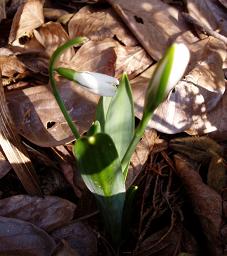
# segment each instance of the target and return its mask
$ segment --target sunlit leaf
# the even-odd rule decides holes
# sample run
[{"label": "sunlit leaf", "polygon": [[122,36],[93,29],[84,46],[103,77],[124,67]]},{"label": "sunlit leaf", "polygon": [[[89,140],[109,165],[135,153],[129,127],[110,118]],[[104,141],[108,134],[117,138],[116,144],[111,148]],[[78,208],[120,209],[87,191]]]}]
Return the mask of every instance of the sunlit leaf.
[{"label": "sunlit leaf", "polygon": [[96,110],[96,118],[100,123],[102,132],[104,132],[105,128],[106,117],[108,109],[112,99],[112,97],[107,97],[103,96],[105,97],[101,97],[98,103]]},{"label": "sunlit leaf", "polygon": [[134,117],[134,109],[133,102],[130,85],[128,80],[127,75],[124,74],[121,79],[119,87],[116,96],[112,100],[109,107],[107,112],[104,131],[111,136],[114,142],[118,152],[120,160],[122,159],[130,143],[134,133],[135,122]]},{"label": "sunlit leaf", "polygon": [[124,178],[122,172],[121,165],[116,148],[110,136],[103,133],[99,133],[92,136],[79,138],[74,147],[74,153],[78,161],[78,165],[83,179],[88,188],[95,196],[98,202],[105,221],[106,227],[108,227],[114,241],[115,243],[119,240],[121,232],[121,226],[123,209],[125,198],[125,189]]}]

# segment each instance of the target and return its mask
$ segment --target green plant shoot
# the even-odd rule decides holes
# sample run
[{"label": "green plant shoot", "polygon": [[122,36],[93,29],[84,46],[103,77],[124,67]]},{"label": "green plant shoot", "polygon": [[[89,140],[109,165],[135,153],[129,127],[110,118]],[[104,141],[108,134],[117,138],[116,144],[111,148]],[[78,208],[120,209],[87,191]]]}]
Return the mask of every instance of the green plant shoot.
[{"label": "green plant shoot", "polygon": [[[121,240],[123,216],[129,216],[130,209],[132,208],[132,199],[126,201],[131,205],[125,206],[126,191],[125,182],[131,157],[139,141],[142,137],[149,121],[154,111],[166,98],[168,94],[183,75],[189,62],[190,54],[188,48],[183,44],[174,44],[167,49],[166,53],[162,60],[159,62],[147,89],[143,113],[143,117],[135,129],[134,107],[130,84],[127,75],[123,74],[119,83],[117,79],[106,75],[87,71],[81,72],[68,68],[59,67],[55,69],[55,64],[58,59],[64,50],[74,45],[78,46],[84,43],[86,38],[78,37],[61,46],[56,50],[51,58],[49,67],[50,81],[54,95],[65,118],[75,137],[76,141],[73,150],[81,175],[87,187],[94,195],[97,201],[107,230],[111,236],[114,244],[119,247]],[[81,86],[92,93],[98,94],[102,96],[97,107],[96,116],[96,120],[91,126],[86,136],[80,136],[77,128],[70,117],[62,100],[58,92],[54,76],[55,72],[71,81],[75,81],[75,85]],[[123,214],[124,208],[127,209],[127,214]],[[133,198],[136,190],[133,189]],[[132,196],[127,195],[127,198],[132,198]]]}]

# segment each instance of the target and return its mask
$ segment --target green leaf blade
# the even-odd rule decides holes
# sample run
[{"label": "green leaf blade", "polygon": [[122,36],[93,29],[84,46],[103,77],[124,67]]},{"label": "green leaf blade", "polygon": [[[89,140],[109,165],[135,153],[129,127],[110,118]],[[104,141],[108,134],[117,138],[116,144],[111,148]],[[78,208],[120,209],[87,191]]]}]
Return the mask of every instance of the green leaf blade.
[{"label": "green leaf blade", "polygon": [[105,129],[105,125],[107,113],[112,99],[112,97],[107,97],[103,96],[102,98],[101,96],[97,106],[96,111],[96,120],[98,120],[100,124],[101,128],[101,130],[103,133]]},{"label": "green leaf blade", "polygon": [[108,109],[106,116],[105,127],[104,131],[111,136],[116,146],[119,156],[121,161],[132,139],[134,134],[135,124],[134,111],[134,107],[130,84],[127,75],[123,73],[122,79],[121,77],[119,88],[118,86],[117,94],[113,97]]},{"label": "green leaf blade", "polygon": [[79,138],[74,147],[74,153],[77,158],[82,177],[89,190],[94,194],[98,202],[107,227],[112,236],[112,238],[115,243],[119,242],[121,231],[122,218],[126,191],[121,165],[116,148],[110,136],[103,133],[99,133],[92,136]]}]

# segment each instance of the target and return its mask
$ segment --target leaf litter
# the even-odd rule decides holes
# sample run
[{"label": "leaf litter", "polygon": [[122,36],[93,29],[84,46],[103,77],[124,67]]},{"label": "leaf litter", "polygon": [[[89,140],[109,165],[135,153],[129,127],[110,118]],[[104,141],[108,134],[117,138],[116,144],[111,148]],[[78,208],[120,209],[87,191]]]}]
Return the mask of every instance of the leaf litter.
[{"label": "leaf litter", "polygon": [[[155,62],[160,59],[167,47],[174,41],[183,42],[190,48],[191,60],[185,76],[176,86],[167,99],[156,111],[147,131],[138,146],[132,160],[127,185],[137,185],[139,189],[134,200],[135,207],[130,218],[129,233],[119,251],[120,255],[223,255],[227,252],[226,211],[226,113],[226,78],[223,71],[226,65],[226,1],[163,1],[159,0],[135,1],[118,0],[98,1],[60,1],[29,0],[17,1],[0,2],[0,28],[2,36],[0,43],[0,65],[4,90],[11,117],[34,166],[40,181],[38,185],[45,197],[33,197],[27,194],[23,188],[24,180],[19,181],[12,169],[13,165],[7,158],[8,152],[2,152],[0,162],[0,254],[7,255],[76,255],[114,255],[113,250],[103,230],[94,200],[87,191],[72,160],[72,145],[73,137],[58,107],[48,84],[48,61],[54,50],[69,39],[79,35],[87,36],[88,40],[82,47],[68,49],[59,61],[58,65],[107,74],[119,78],[122,72],[127,72],[131,81],[137,118],[141,118],[145,91],[155,66]],[[77,124],[81,134],[85,132],[94,119],[98,97],[84,91],[72,83],[56,77],[61,94],[73,119]]]}]

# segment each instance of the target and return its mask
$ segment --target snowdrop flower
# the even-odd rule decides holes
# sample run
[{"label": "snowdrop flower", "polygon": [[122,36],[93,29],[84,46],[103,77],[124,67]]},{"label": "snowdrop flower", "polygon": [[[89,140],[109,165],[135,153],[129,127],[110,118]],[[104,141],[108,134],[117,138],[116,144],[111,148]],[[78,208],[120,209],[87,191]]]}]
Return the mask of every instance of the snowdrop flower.
[{"label": "snowdrop flower", "polygon": [[76,71],[72,69],[59,67],[56,70],[60,75],[68,79],[76,82],[91,92],[102,96],[114,96],[117,90],[116,84],[118,86],[119,82],[116,78],[103,74],[94,72],[90,72],[86,71],[82,72]]},{"label": "snowdrop flower", "polygon": [[166,53],[160,62],[159,62],[151,80],[148,87],[145,100],[145,104],[144,111],[147,112],[153,112],[157,107],[160,103],[164,101],[169,93],[179,81],[183,75],[186,69],[189,62],[190,57],[190,53],[186,45],[182,43],[175,43],[169,47]]}]

